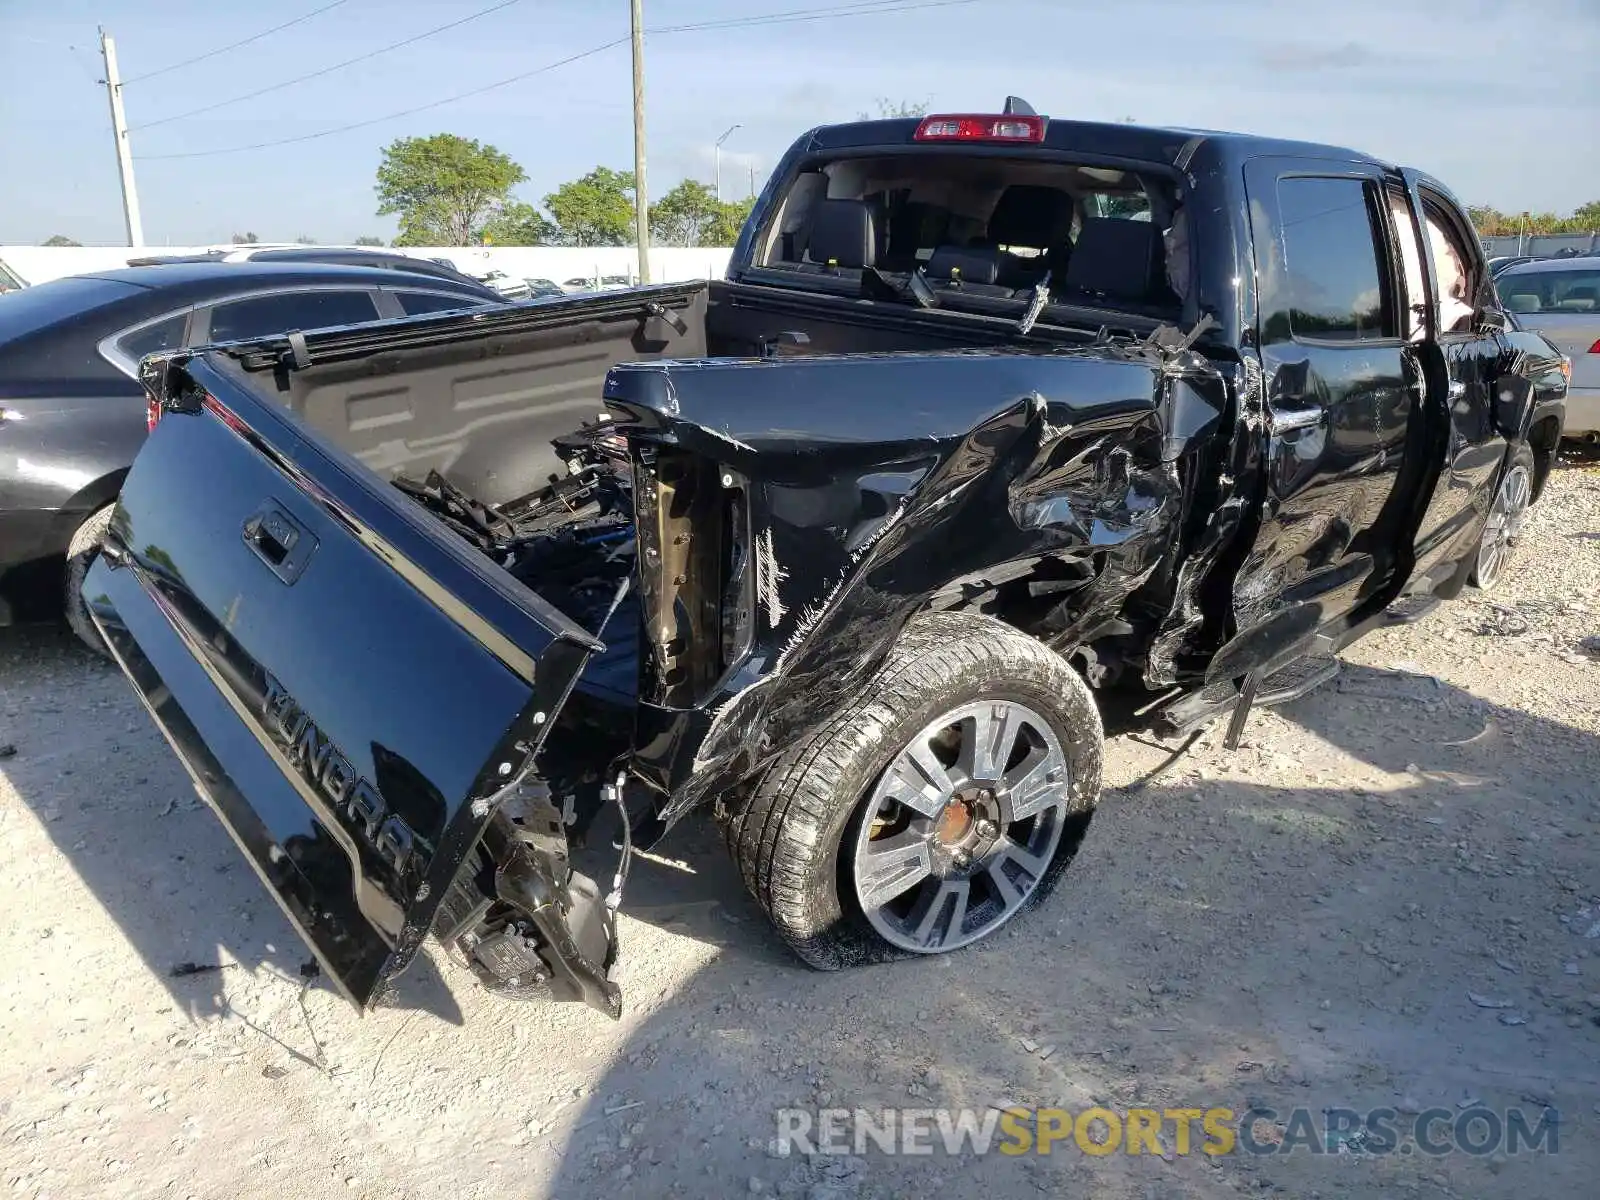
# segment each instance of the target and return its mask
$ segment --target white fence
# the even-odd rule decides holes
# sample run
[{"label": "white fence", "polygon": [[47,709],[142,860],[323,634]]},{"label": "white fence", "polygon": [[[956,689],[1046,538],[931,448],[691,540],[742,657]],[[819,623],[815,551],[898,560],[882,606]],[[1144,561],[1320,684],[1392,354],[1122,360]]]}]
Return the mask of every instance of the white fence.
[{"label": "white fence", "polygon": [[[513,278],[541,278],[560,283],[576,277],[615,276],[637,277],[637,255],[634,247],[397,247],[397,252],[420,258],[446,258],[468,274],[479,276],[496,269]],[[194,246],[184,247],[70,247],[0,246],[0,261],[28,285],[57,278],[125,267],[130,258],[161,255],[197,254],[217,249],[245,249],[241,247]],[[731,251],[727,248],[661,248],[650,251],[651,276],[656,283],[723,277]]]}]

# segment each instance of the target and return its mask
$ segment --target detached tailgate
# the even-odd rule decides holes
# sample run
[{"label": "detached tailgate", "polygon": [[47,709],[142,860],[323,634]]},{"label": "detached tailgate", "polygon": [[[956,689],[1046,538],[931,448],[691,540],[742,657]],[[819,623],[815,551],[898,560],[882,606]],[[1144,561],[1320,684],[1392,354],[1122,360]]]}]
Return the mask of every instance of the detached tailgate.
[{"label": "detached tailgate", "polygon": [[596,643],[360,464],[293,421],[268,394],[257,396],[231,359],[213,351],[168,367],[165,412],[124,484],[105,554],[89,574],[83,593],[109,645],[207,799],[334,979],[363,1006],[414,956],[449,885],[487,822],[493,795],[523,771]]}]

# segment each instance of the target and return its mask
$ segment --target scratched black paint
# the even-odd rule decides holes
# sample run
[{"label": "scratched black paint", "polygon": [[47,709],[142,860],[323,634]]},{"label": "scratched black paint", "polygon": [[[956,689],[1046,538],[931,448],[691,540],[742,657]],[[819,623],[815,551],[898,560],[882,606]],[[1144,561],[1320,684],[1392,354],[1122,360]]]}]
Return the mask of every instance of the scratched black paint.
[{"label": "scratched black paint", "polygon": [[[700,802],[747,781],[780,750],[811,734],[876,668],[907,622],[924,609],[973,609],[1022,628],[1071,658],[1099,691],[1203,708],[1248,673],[1359,637],[1404,590],[1448,596],[1463,585],[1507,447],[1524,438],[1549,462],[1566,384],[1548,342],[1482,321],[1471,335],[1440,335],[1437,295],[1405,296],[1393,209],[1374,208],[1390,304],[1426,314],[1421,336],[1343,346],[1297,336],[1272,266],[1281,223],[1272,194],[1284,175],[1353,179],[1410,209],[1460,207],[1435,181],[1335,147],[1053,121],[1041,147],[972,147],[973,155],[1124,164],[1163,175],[1183,190],[1193,261],[1182,326],[1200,331],[1192,346],[1146,319],[1052,305],[1026,338],[1006,322],[814,294],[759,267],[757,249],[795,175],[832,156],[912,152],[915,122],[887,121],[811,131],[781,163],[736,245],[727,280],[640,292],[637,308],[667,304],[713,356],[636,362],[609,371],[603,396],[632,456],[639,584],[594,671],[572,688],[596,640],[512,578],[274,405],[299,370],[278,341],[186,359],[150,379],[169,410],[126,485],[108,556],[85,591],[124,666],[227,823],[336,975],[361,1000],[409,958],[502,792],[537,769],[555,794],[595,787],[620,765],[656,790],[652,838]],[[307,335],[299,355],[402,384],[415,354],[444,369],[519,352],[564,309],[546,307]],[[272,676],[321,735],[308,752],[339,753],[413,835],[403,857],[372,804],[328,803],[325,777],[262,760],[282,740],[257,720]],[[295,581],[261,570],[238,533],[269,496],[319,539],[316,561]],[[627,297],[606,301],[607,317],[637,354],[669,343],[657,316],[632,317]],[[562,333],[564,348],[590,337],[593,321]]]}]

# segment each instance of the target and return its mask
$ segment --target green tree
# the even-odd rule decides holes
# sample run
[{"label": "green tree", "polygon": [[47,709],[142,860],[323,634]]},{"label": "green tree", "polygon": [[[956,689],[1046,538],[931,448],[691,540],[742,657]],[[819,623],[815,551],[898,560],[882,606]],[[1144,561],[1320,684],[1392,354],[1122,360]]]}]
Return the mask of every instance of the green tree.
[{"label": "green tree", "polygon": [[709,186],[697,180],[685,179],[650,206],[650,228],[653,240],[667,246],[697,246],[706,244],[706,234],[721,216],[722,206]]},{"label": "green tree", "polygon": [[52,236],[41,244],[47,247],[80,247],[81,243],[65,236],[57,234]]},{"label": "green tree", "polygon": [[380,237],[369,235],[364,235],[356,238],[354,242],[355,246],[370,247],[381,247],[385,245],[384,240]]},{"label": "green tree", "polygon": [[1490,206],[1478,205],[1468,205],[1466,213],[1480,236],[1494,236],[1516,232],[1508,226],[1508,221],[1504,214]]},{"label": "green tree", "polygon": [[481,231],[481,238],[484,243],[503,246],[527,246],[546,245],[557,241],[559,234],[557,226],[529,203],[514,200],[506,203],[486,222]]},{"label": "green tree", "polygon": [[544,197],[544,205],[559,227],[560,240],[568,244],[582,246],[626,245],[634,239],[634,179],[631,172],[620,172],[598,166],[582,178],[568,182]]},{"label": "green tree", "polygon": [[704,239],[700,244],[721,247],[732,246],[736,241],[755,203],[754,196],[743,200],[720,203],[717,217],[705,233]]},{"label": "green tree", "polygon": [[863,110],[858,113],[858,119],[864,121],[868,120],[919,117],[926,115],[929,107],[929,101],[910,101],[906,100],[894,101],[880,96],[875,102],[877,111],[875,115]]},{"label": "green tree", "polygon": [[1600,200],[1595,200],[1578,207],[1573,214],[1573,220],[1580,232],[1600,231]]},{"label": "green tree", "polygon": [[317,240],[309,235],[303,234],[297,236],[295,240],[297,244],[309,246],[313,246],[318,244]]},{"label": "green tree", "polygon": [[395,245],[469,245],[483,224],[508,198],[510,189],[527,178],[523,168],[493,146],[444,132],[428,137],[399,138],[384,149],[375,187],[379,203],[377,215],[399,215],[400,233]]},{"label": "green tree", "polygon": [[237,232],[232,235],[231,240],[232,244],[238,245],[249,244],[255,244],[259,242],[258,236],[253,232],[247,232],[242,234]]}]

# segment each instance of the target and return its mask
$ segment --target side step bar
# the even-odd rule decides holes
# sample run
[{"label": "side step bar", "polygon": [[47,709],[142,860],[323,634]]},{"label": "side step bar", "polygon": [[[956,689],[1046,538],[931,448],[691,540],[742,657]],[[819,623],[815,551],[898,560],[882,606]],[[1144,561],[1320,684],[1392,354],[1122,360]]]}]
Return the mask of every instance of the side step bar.
[{"label": "side step bar", "polygon": [[1162,736],[1180,736],[1215,718],[1231,711],[1233,715],[1227,741],[1235,748],[1250,710],[1255,706],[1275,706],[1296,700],[1337,677],[1342,669],[1342,661],[1333,656],[1313,655],[1292,661],[1263,678],[1247,676],[1243,692],[1230,681],[1223,681],[1178,699],[1156,716],[1155,726]]},{"label": "side step bar", "polygon": [[1415,594],[1400,598],[1386,610],[1387,623],[1391,625],[1409,625],[1419,622],[1441,605],[1442,600],[1436,596],[1425,594]]}]

